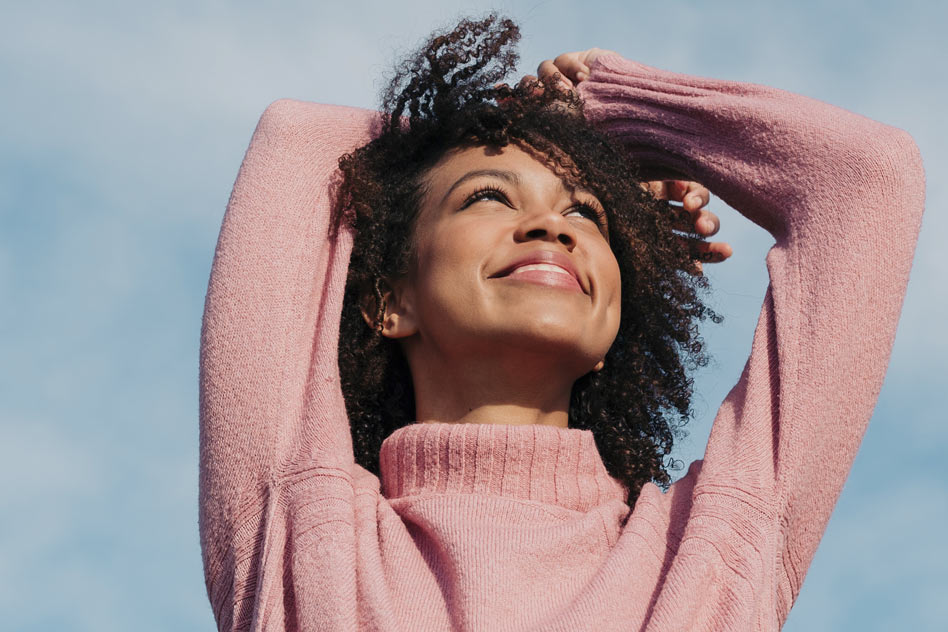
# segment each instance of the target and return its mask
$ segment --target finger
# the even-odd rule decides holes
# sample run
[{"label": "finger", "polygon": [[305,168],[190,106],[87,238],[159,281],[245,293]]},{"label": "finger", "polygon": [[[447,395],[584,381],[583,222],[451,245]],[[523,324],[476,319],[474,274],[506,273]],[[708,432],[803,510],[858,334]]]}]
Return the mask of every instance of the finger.
[{"label": "finger", "polygon": [[533,75],[525,75],[518,84],[518,88],[526,92],[530,86],[534,86],[533,92],[535,93],[542,92],[542,88],[539,84],[539,81],[537,77]]},{"label": "finger", "polygon": [[587,76],[591,69],[586,64],[581,61],[579,53],[565,53],[558,56],[554,61],[555,66],[568,78],[577,81],[581,81],[580,76],[580,72]]},{"label": "finger", "polygon": [[704,209],[697,211],[691,211],[679,205],[673,204],[668,204],[672,214],[672,226],[674,230],[695,234],[706,237],[716,234],[720,228],[720,219],[713,213]]},{"label": "finger", "polygon": [[675,180],[667,182],[670,195],[669,199],[675,201],[682,202],[685,208],[689,210],[696,210],[708,204],[710,200],[710,191],[698,182]]},{"label": "finger", "polygon": [[690,210],[695,210],[704,206],[710,201],[710,193],[707,188],[697,182],[678,180],[661,180],[642,183],[648,186],[642,187],[650,191],[656,198],[676,202],[682,202],[684,206]]},{"label": "finger", "polygon": [[554,77],[558,76],[558,81],[568,90],[573,89],[573,84],[559,69],[552,60],[544,60],[538,67],[537,74],[544,85],[551,85],[555,82]]},{"label": "finger", "polygon": [[690,256],[696,260],[715,263],[727,259],[733,254],[733,250],[730,245],[725,242],[710,242],[703,239],[686,235],[679,235],[678,238],[681,244],[687,248]]},{"label": "finger", "polygon": [[694,259],[704,263],[719,263],[724,261],[730,257],[733,253],[733,249],[727,242],[710,242],[685,238],[688,243],[689,251]]},{"label": "finger", "polygon": [[667,185],[666,181],[645,181],[640,183],[641,187],[657,199],[664,200],[668,199]]},{"label": "finger", "polygon": [[698,234],[705,237],[711,236],[717,233],[720,228],[720,220],[717,215],[705,209],[696,212],[692,212],[692,217],[693,231]]},{"label": "finger", "polygon": [[708,205],[710,201],[710,192],[707,188],[700,184],[695,182],[689,182],[682,201],[685,206],[690,209],[695,210],[702,208]]},{"label": "finger", "polygon": [[666,187],[669,192],[669,199],[681,203],[688,191],[688,187],[692,182],[679,180],[672,180],[670,181],[666,181]]}]

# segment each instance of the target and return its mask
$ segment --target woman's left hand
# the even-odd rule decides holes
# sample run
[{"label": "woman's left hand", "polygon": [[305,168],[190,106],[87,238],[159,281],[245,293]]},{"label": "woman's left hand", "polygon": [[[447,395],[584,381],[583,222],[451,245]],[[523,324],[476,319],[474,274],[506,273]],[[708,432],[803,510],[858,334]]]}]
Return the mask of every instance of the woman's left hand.
[{"label": "woman's left hand", "polygon": [[[709,237],[717,233],[721,223],[717,216],[704,208],[710,201],[710,191],[698,182],[676,180],[644,181],[641,186],[658,199],[680,204],[672,204],[673,208],[681,209],[681,219],[676,222],[675,229],[683,232],[695,234],[702,238]],[[575,91],[577,85],[588,78],[592,64],[600,55],[616,54],[606,49],[593,48],[585,51],[565,53],[552,60],[546,60],[540,63],[537,70],[538,77],[528,75],[521,80],[521,84],[539,80],[541,86],[559,82],[563,89]],[[733,254],[733,248],[725,242],[712,242],[684,237],[687,241],[696,260],[698,273],[702,272],[702,262],[715,263],[723,261]]]},{"label": "woman's left hand", "polygon": [[[672,204],[672,208],[681,209],[680,219],[674,227],[682,232],[693,233],[703,237],[709,237],[717,233],[720,227],[720,219],[713,213],[704,208],[710,202],[710,193],[708,189],[697,182],[674,180],[645,181],[640,185],[656,198],[682,204]],[[689,240],[693,255],[696,257],[698,271],[702,272],[702,262],[715,263],[723,261],[733,254],[733,248],[726,242],[712,242],[696,239]]]}]

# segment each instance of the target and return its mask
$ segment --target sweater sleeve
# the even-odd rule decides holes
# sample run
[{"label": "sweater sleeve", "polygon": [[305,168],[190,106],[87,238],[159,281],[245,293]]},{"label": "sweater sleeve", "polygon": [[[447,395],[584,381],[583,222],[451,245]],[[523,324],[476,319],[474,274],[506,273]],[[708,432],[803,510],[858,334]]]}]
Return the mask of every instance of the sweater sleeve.
[{"label": "sweater sleeve", "polygon": [[214,258],[205,305],[200,354],[200,530],[207,588],[220,629],[236,626],[254,599],[256,575],[267,539],[267,516],[286,481],[318,471],[348,475],[354,462],[338,375],[336,354],[339,320],[352,238],[345,230],[333,239],[329,229],[333,187],[338,178],[338,157],[370,140],[374,112],[283,100],[273,103],[261,117],[241,167],[222,224]]},{"label": "sweater sleeve", "polygon": [[610,55],[596,61],[589,80],[579,85],[590,119],[621,140],[643,167],[700,181],[743,215],[768,231],[777,240],[765,259],[770,279],[745,370],[717,412],[693,496],[727,498],[718,503],[746,506],[771,525],[774,541],[778,617],[786,619],[853,461],[881,388],[896,330],[923,212],[924,175],[918,150],[907,133],[812,99],[763,86],[698,78],[662,71]]}]

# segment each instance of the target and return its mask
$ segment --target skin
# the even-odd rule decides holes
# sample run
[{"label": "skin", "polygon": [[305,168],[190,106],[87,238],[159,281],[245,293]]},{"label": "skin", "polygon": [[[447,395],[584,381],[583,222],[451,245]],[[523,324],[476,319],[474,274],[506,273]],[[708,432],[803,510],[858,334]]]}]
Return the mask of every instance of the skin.
[{"label": "skin", "polygon": [[[587,192],[569,190],[552,171],[516,146],[509,146],[499,150],[475,147],[450,151],[426,176],[426,190],[415,231],[415,248],[409,275],[393,283],[382,334],[400,340],[412,373],[419,422],[546,424],[567,427],[569,396],[573,381],[593,369],[607,352],[618,330],[621,298],[619,269],[606,237],[607,227],[596,222],[597,199]],[[563,274],[497,276],[522,256],[552,253],[565,257],[576,270],[579,287],[563,287]]]},{"label": "skin", "polygon": [[[618,331],[620,312],[620,270],[608,242],[608,226],[597,216],[602,206],[590,192],[570,189],[552,170],[516,145],[496,149],[479,146],[453,149],[425,174],[423,197],[415,230],[413,255],[407,276],[387,280],[381,335],[399,340],[411,370],[418,422],[540,424],[567,427],[570,392],[576,379],[599,368]],[[695,182],[663,181],[644,185],[658,197],[680,202],[689,215],[685,229],[705,236],[717,232],[719,220],[705,209],[709,191]],[[541,81],[568,81],[570,90],[586,77],[597,48],[540,64]],[[524,255],[552,254],[562,257],[575,269],[576,282],[555,272],[503,274]],[[705,244],[715,261],[731,255],[728,244]],[[364,313],[371,325],[376,314]]]}]

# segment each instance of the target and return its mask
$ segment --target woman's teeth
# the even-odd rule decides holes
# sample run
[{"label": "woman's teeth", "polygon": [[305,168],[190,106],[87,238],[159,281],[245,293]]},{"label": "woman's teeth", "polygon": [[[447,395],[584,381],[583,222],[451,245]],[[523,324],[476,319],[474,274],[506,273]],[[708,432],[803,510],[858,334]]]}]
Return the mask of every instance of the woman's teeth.
[{"label": "woman's teeth", "polygon": [[539,264],[529,264],[524,266],[520,266],[510,273],[510,277],[519,273],[532,270],[545,271],[557,273],[572,276],[569,272],[560,267],[555,265],[538,263]]}]

